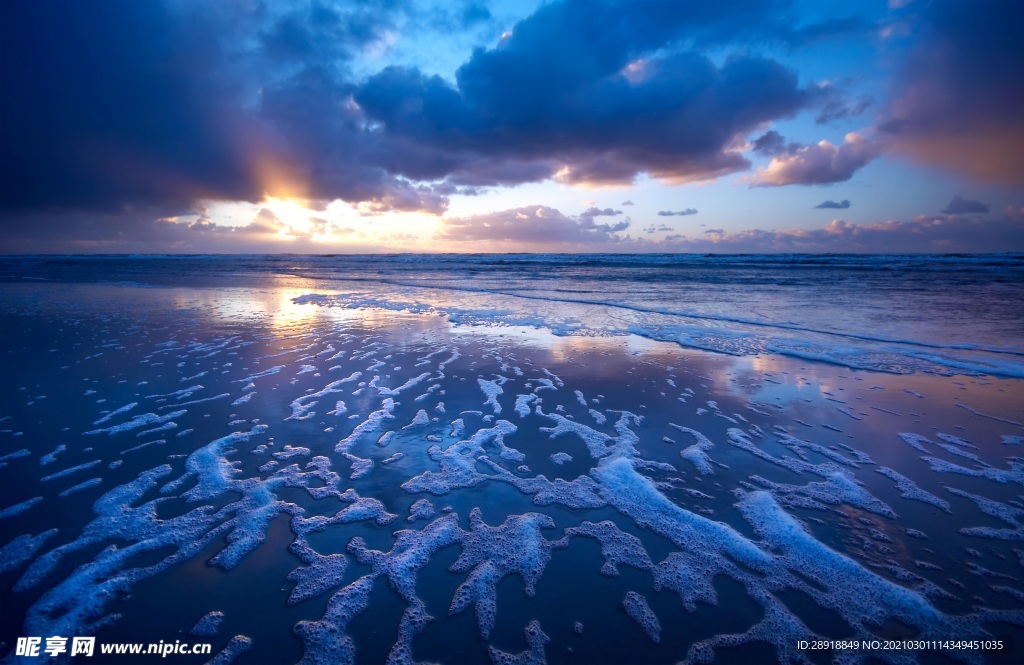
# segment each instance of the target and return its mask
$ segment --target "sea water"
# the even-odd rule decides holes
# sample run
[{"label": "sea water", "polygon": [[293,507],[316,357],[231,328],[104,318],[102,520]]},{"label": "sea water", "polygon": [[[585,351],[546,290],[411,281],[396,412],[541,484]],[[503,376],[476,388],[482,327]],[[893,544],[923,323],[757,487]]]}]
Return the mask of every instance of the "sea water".
[{"label": "sea water", "polygon": [[[1,654],[12,661],[19,636],[95,636],[99,643],[209,641],[219,662],[651,663],[784,661],[1019,662],[1024,656],[1024,283],[1024,256],[815,256],[401,255],[397,256],[9,257],[0,262],[0,499]],[[211,657],[174,655],[180,662],[204,662]]]}]

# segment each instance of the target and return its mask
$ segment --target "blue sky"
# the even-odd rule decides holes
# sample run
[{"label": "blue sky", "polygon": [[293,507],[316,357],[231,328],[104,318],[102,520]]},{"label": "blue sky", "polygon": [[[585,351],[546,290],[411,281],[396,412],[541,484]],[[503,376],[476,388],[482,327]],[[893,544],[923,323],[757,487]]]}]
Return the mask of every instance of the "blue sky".
[{"label": "blue sky", "polygon": [[0,214],[4,252],[349,252],[466,251],[931,252],[1024,251],[1024,50],[1016,33],[1024,11],[1010,0],[831,2],[706,1],[402,2],[21,2],[0,2]]}]

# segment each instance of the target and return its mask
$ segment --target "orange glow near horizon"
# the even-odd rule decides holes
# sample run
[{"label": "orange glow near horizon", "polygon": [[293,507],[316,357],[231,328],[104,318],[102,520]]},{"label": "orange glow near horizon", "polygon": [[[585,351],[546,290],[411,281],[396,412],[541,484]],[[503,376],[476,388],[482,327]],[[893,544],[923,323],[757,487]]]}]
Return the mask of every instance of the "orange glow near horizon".
[{"label": "orange glow near horizon", "polygon": [[325,235],[315,233],[316,227],[311,219],[316,213],[307,208],[308,202],[300,199],[287,198],[267,197],[262,205],[272,211],[279,222],[283,224],[277,233],[282,239],[289,239],[299,237],[309,237],[316,240],[318,235]]},{"label": "orange glow near horizon", "polygon": [[252,160],[252,169],[255,181],[261,184],[265,199],[309,199],[309,185],[306,178],[300,176],[297,170],[274,156],[267,155]]}]

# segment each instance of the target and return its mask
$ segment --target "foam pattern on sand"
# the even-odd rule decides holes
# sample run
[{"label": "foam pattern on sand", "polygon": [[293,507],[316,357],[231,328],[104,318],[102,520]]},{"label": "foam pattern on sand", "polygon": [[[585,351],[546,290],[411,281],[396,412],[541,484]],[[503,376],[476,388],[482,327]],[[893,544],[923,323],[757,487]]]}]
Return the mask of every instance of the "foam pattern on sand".
[{"label": "foam pattern on sand", "polygon": [[[0,548],[0,565],[28,606],[20,631],[28,635],[93,635],[116,622],[132,623],[133,594],[180,584],[201,565],[217,567],[215,580],[252,574],[253,585],[271,586],[294,617],[304,663],[363,663],[365,643],[392,664],[411,663],[468,621],[482,641],[472,656],[500,663],[538,663],[601,632],[582,629],[573,584],[603,588],[587,626],[603,625],[601,615],[636,635],[636,653],[609,652],[609,660],[708,662],[726,657],[726,648],[765,642],[782,662],[807,662],[796,641],[816,638],[819,622],[856,639],[875,639],[881,626],[903,624],[922,639],[986,639],[988,625],[1024,626],[1019,604],[1024,511],[1011,488],[1023,485],[1024,461],[1004,455],[1018,443],[1017,421],[964,407],[952,410],[968,425],[924,422],[912,433],[933,403],[912,388],[879,389],[875,404],[859,377],[840,376],[794,408],[784,390],[811,387],[810,362],[785,365],[787,372],[731,364],[725,373],[704,368],[705,355],[671,355],[660,345],[622,353],[617,337],[573,341],[555,354],[544,344],[514,342],[542,333],[512,326],[530,320],[569,336],[589,332],[583,323],[547,321],[495,314],[486,308],[413,307],[396,315],[399,296],[365,299],[355,281],[350,295],[307,297],[296,302],[374,307],[378,323],[325,315],[264,325],[258,316],[232,333],[195,331],[173,320],[164,331],[125,327],[116,340],[85,340],[81,363],[125,355],[124,376],[87,379],[72,392],[83,403],[51,437],[28,442],[29,420],[16,413],[0,433],[5,533],[18,534]],[[761,353],[773,345],[785,355],[901,370],[896,353],[870,358],[857,351],[658,324],[644,328],[650,335],[727,353]],[[749,623],[731,632],[674,624],[665,608],[694,614],[735,599],[755,607]],[[234,636],[212,663],[260,656],[262,632]],[[179,621],[195,635],[217,635],[222,615],[215,601]],[[914,653],[838,654],[837,661],[914,662]],[[486,326],[455,336],[437,312]],[[884,426],[895,451],[874,444],[869,435]],[[86,513],[50,529],[51,512]],[[787,591],[802,594],[811,609],[788,607]],[[944,655],[975,663],[980,655],[958,652]],[[7,481],[24,472],[29,491]],[[573,579],[544,573],[555,564]],[[566,609],[548,610],[555,595]]]},{"label": "foam pattern on sand", "polygon": [[652,642],[660,642],[661,627],[656,615],[651,609],[643,596],[633,591],[629,591],[623,601],[623,605],[628,616],[639,625],[643,631]]},{"label": "foam pattern on sand", "polygon": [[462,553],[450,569],[454,572],[469,572],[468,578],[457,589],[449,610],[452,614],[461,612],[473,604],[481,637],[486,640],[493,629],[497,612],[496,587],[504,576],[517,572],[523,580],[526,596],[534,596],[536,584],[551,557],[553,544],[543,536],[540,529],[551,529],[555,526],[551,517],[536,513],[511,516],[499,526],[493,527],[484,523],[479,509],[474,509],[470,514],[471,530],[462,537]]},{"label": "foam pattern on sand", "polygon": [[211,611],[199,619],[193,627],[189,631],[189,635],[206,636],[211,636],[218,633],[224,618],[223,612],[217,611]]}]

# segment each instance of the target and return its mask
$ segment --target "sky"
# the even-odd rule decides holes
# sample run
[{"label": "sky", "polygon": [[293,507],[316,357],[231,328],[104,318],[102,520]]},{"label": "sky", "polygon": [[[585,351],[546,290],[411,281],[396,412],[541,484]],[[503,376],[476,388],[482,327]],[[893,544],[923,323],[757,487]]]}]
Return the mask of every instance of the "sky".
[{"label": "sky", "polygon": [[0,5],[0,253],[757,252],[1024,252],[1024,3],[1011,0],[761,0],[454,0],[288,1],[265,0],[56,2],[49,0],[1,0]]}]

